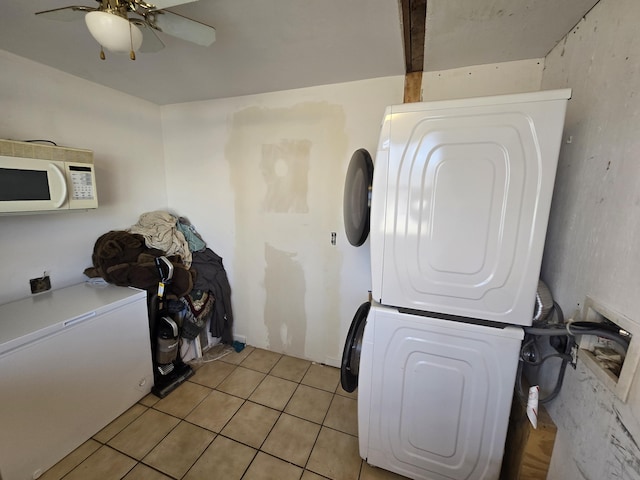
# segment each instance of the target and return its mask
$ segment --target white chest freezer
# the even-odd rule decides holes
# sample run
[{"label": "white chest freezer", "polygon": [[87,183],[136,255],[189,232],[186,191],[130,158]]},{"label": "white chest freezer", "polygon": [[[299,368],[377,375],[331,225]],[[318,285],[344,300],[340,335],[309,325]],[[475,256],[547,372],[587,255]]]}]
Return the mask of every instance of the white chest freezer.
[{"label": "white chest freezer", "polygon": [[82,284],[34,296],[0,306],[0,474],[4,480],[23,480],[35,478],[95,434],[149,392],[153,384],[153,377],[145,292],[131,288]]}]

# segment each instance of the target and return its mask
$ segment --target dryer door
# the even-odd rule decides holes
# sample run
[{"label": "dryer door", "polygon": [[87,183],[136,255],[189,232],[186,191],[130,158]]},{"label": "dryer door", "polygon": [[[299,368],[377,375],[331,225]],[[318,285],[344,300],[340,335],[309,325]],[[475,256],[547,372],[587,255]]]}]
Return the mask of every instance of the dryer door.
[{"label": "dryer door", "polygon": [[356,246],[360,246],[365,242],[369,232],[370,222],[371,190],[373,178],[373,163],[370,155],[368,151],[364,149],[358,149],[353,153],[348,169],[344,189],[343,210],[344,224],[347,238],[351,245]]},{"label": "dryer door", "polygon": [[371,306],[370,302],[364,302],[358,309],[352,321],[347,337],[344,348],[341,366],[341,385],[344,390],[351,393],[357,388],[363,335],[367,317]]}]

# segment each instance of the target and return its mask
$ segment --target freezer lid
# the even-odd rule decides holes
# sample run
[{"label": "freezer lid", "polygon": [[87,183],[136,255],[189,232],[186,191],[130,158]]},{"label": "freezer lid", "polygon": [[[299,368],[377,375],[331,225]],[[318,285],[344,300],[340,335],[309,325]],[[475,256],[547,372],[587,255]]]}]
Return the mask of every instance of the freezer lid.
[{"label": "freezer lid", "polygon": [[84,283],[46,292],[5,304],[0,306],[0,355],[38,339],[125,305],[146,298],[146,292],[135,288]]}]

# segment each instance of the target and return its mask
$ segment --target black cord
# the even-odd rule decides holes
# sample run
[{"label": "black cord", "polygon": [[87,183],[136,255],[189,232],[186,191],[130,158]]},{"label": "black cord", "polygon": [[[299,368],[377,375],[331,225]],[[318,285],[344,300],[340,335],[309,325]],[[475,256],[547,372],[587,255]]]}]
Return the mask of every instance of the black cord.
[{"label": "black cord", "polygon": [[563,383],[565,373],[569,360],[563,359],[558,376],[554,390],[550,394],[543,398],[540,398],[539,401],[540,404],[545,404],[551,401],[556,398],[559,394]]},{"label": "black cord", "polygon": [[[524,329],[526,334],[536,336],[562,336],[590,335],[597,336],[611,340],[617,343],[626,350],[628,348],[630,340],[629,338],[618,333],[619,329],[613,331],[609,328],[605,329],[598,327],[603,324],[597,322],[580,322],[582,326],[574,326],[577,322],[569,324],[567,331],[566,326],[561,327],[547,328],[525,327]],[[586,326],[587,323],[593,326],[591,327]]]},{"label": "black cord", "polygon": [[539,366],[541,365],[549,359],[552,358],[560,358],[565,359],[569,361],[572,359],[571,355],[558,353],[554,353],[556,354],[551,354],[544,357],[540,360],[536,361],[523,359],[524,362],[529,365],[534,366]]},{"label": "black cord", "polygon": [[[567,355],[559,354],[554,354],[546,357],[539,362],[541,364],[550,358],[559,357],[563,358],[554,388],[550,394],[544,397],[538,399],[539,404],[545,404],[556,398],[559,394],[563,383],[566,367],[570,361],[571,357]],[[524,392],[522,381],[523,367],[525,361],[521,358],[518,364],[516,375],[516,392],[522,404],[526,406],[529,394]]]},{"label": "black cord", "polygon": [[29,143],[49,143],[55,146],[59,146],[56,143],[50,140],[38,139],[34,139],[30,140],[23,140],[24,142]]},{"label": "black cord", "polygon": [[[522,403],[526,405],[528,398],[528,393],[524,392],[522,383],[523,369],[525,363],[537,367],[539,367],[548,360],[552,358],[561,358],[562,361],[555,385],[551,393],[544,397],[538,399],[539,404],[545,404],[553,400],[559,395],[564,379],[566,367],[572,358],[569,353],[573,345],[573,341],[565,328],[560,328],[551,325],[549,320],[555,315],[560,325],[564,324],[564,315],[562,310],[558,303],[554,301],[553,307],[545,319],[540,326],[524,328],[526,335],[523,344],[517,369],[516,380],[516,392]],[[537,340],[543,336],[560,336],[562,335],[567,337],[567,343],[565,349],[565,353],[557,353],[548,355],[538,360],[527,360],[524,355],[525,349],[531,349],[534,359],[539,357],[539,349],[537,345]]]}]

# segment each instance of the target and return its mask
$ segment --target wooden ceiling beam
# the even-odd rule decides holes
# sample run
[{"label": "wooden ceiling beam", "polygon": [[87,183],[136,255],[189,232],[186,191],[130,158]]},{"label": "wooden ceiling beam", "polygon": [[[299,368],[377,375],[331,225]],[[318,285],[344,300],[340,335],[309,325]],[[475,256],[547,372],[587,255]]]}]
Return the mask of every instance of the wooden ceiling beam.
[{"label": "wooden ceiling beam", "polygon": [[400,0],[401,4],[404,44],[406,73],[411,73],[419,71],[423,72],[424,58],[425,24],[426,24],[426,0]]},{"label": "wooden ceiling beam", "polygon": [[421,92],[422,74],[424,63],[424,50],[426,19],[426,4],[427,0],[400,0],[401,11],[402,15],[403,35],[405,59],[405,86],[404,99],[405,103],[421,101]]}]

